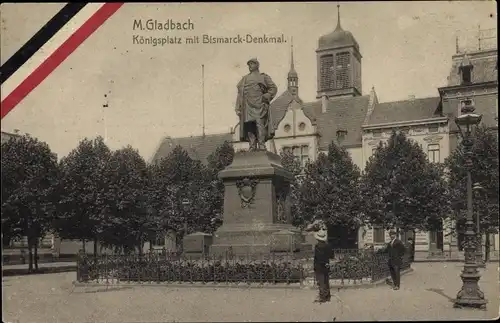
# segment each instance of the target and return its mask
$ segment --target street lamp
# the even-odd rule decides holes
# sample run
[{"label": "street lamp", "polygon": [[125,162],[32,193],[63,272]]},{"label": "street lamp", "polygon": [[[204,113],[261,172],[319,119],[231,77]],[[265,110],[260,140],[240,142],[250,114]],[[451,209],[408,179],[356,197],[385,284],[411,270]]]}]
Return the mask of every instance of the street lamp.
[{"label": "street lamp", "polygon": [[[482,242],[482,236],[480,228],[480,213],[478,209],[476,212],[477,241],[476,256],[476,261],[478,265],[478,266],[483,268],[486,266],[484,260],[483,261]],[[475,183],[473,186],[473,191],[476,192],[476,196],[480,197],[480,194],[485,192],[485,190],[479,183]]]},{"label": "street lamp", "polygon": [[475,109],[474,105],[471,99],[467,98],[463,103],[461,111],[461,115],[455,118],[455,122],[461,135],[464,149],[465,164],[467,175],[467,208],[466,227],[464,247],[465,253],[465,261],[461,276],[463,284],[454,301],[454,307],[476,307],[485,308],[487,303],[484,294],[480,289],[478,283],[480,275],[475,257],[476,245],[476,238],[473,217],[472,192],[472,180],[471,171],[473,166],[472,155],[472,135],[473,127],[477,126],[481,121],[482,116],[474,113]]},{"label": "street lamp", "polygon": [[189,209],[189,207],[191,203],[189,199],[184,198],[181,202],[182,204],[185,218],[184,225],[184,235],[187,235],[188,226],[187,223],[187,216],[186,216]]}]

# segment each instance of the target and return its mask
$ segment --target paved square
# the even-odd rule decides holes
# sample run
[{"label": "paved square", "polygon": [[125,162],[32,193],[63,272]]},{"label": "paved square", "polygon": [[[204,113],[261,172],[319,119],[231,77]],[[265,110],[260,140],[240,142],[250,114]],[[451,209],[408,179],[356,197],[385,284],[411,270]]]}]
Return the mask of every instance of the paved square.
[{"label": "paved square", "polygon": [[151,287],[72,287],[75,273],[68,273],[7,277],[3,278],[3,322],[116,322],[233,321],[331,321],[334,317],[338,320],[467,320],[498,318],[499,308],[499,273],[498,264],[490,263],[481,278],[480,285],[489,301],[487,310],[454,309],[449,299],[455,296],[461,285],[459,274],[462,266],[457,263],[418,263],[413,265],[414,271],[402,277],[402,289],[394,291],[383,285],[368,289],[354,289],[335,291],[331,303],[321,305],[311,303],[317,294],[315,290],[279,289],[188,288]]}]

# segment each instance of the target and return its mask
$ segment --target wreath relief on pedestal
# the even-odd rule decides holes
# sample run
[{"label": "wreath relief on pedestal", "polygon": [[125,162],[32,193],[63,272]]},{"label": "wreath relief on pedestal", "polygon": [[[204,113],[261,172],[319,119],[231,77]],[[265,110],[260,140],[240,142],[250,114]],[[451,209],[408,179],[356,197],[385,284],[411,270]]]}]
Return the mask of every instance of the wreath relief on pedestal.
[{"label": "wreath relief on pedestal", "polygon": [[241,207],[243,208],[247,208],[252,204],[255,197],[257,183],[259,182],[255,179],[245,178],[242,179],[237,181],[236,183],[241,201]]}]

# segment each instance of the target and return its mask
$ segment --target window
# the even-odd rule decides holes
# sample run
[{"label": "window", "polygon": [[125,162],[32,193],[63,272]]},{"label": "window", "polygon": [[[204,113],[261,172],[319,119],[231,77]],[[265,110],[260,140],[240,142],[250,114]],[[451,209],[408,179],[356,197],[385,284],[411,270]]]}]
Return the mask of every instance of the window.
[{"label": "window", "polygon": [[439,125],[437,124],[433,124],[435,125],[429,125],[428,129],[430,133],[437,133],[439,130]]},{"label": "window", "polygon": [[439,163],[440,161],[440,148],[439,144],[429,144],[428,147],[428,157],[430,162],[433,163]]},{"label": "window", "polygon": [[333,88],[333,66],[334,64],[333,55],[329,55],[325,56],[320,57],[320,86],[321,90],[327,90]]},{"label": "window", "polygon": [[400,238],[403,242],[407,242],[410,237],[414,240],[414,244],[415,242],[415,235],[413,231],[411,230],[407,230],[409,231],[401,231],[400,234]]},{"label": "window", "polygon": [[385,231],[383,227],[374,227],[373,230],[373,243],[385,243]]},{"label": "window", "polygon": [[344,140],[347,134],[347,130],[337,130],[336,135],[337,135],[337,139],[340,141]]},{"label": "window", "polygon": [[471,66],[463,66],[461,69],[462,80],[462,84],[470,84],[472,79],[472,71]]},{"label": "window", "polygon": [[291,130],[291,126],[288,124],[287,123],[284,127],[284,131],[287,132],[289,132]]},{"label": "window", "polygon": [[304,131],[306,127],[306,124],[303,122],[302,121],[299,125],[299,127],[298,125],[300,131]]},{"label": "window", "polygon": [[344,52],[336,54],[336,88],[341,89],[349,88],[350,86],[349,67],[350,69],[350,54],[347,52]]},{"label": "window", "polygon": [[165,246],[165,236],[163,234],[159,234],[157,235],[156,235],[154,243],[155,246]]},{"label": "window", "polygon": [[300,145],[302,146],[284,147],[283,150],[285,152],[292,152],[296,160],[300,163],[301,167],[305,166],[309,160],[309,150],[308,145]]},{"label": "window", "polygon": [[372,155],[374,155],[376,153],[377,147],[373,147],[372,150]]}]

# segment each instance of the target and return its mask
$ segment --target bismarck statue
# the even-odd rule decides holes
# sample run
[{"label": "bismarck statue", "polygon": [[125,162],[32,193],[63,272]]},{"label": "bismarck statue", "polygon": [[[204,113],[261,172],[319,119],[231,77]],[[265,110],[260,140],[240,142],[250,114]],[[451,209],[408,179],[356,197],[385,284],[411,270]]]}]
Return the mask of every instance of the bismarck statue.
[{"label": "bismarck statue", "polygon": [[274,137],[274,127],[271,116],[270,103],[277,94],[277,87],[269,75],[259,72],[259,63],[256,58],[252,58],[247,63],[250,73],[244,76],[237,85],[238,93],[235,110],[240,120],[239,124],[240,132],[239,136],[241,141],[249,142],[250,147],[250,151],[262,150],[266,150],[265,142]]}]

